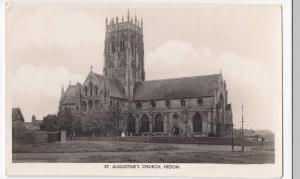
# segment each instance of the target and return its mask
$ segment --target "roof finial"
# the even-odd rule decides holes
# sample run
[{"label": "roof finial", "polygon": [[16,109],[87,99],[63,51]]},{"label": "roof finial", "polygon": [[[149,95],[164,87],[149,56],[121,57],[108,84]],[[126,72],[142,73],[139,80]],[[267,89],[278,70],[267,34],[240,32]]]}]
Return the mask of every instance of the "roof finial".
[{"label": "roof finial", "polygon": [[130,21],[130,17],[129,10],[128,8],[127,19],[129,21]]},{"label": "roof finial", "polygon": [[63,84],[61,90],[61,94],[62,96],[65,92]]},{"label": "roof finial", "polygon": [[93,68],[92,64],[90,67],[90,71],[92,72]]},{"label": "roof finial", "polygon": [[222,74],[222,71],[220,67],[220,74]]}]

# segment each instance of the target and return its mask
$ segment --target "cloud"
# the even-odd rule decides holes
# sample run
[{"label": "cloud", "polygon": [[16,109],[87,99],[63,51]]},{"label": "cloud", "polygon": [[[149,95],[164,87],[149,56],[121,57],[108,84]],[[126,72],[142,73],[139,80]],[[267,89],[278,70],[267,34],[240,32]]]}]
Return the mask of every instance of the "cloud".
[{"label": "cloud", "polygon": [[13,107],[21,107],[25,118],[27,121],[31,120],[31,116],[34,114],[40,119],[44,116],[50,113],[56,113],[58,109],[58,104],[60,95],[61,87],[63,84],[66,90],[69,80],[73,81],[73,85],[76,81],[83,82],[83,75],[81,74],[71,73],[68,68],[63,66],[57,67],[39,66],[29,65],[24,65],[16,69],[16,72],[12,79],[14,83],[12,87],[13,89]]},{"label": "cloud", "polygon": [[267,74],[265,68],[256,60],[242,57],[232,52],[217,54],[211,50],[203,47],[199,48],[195,48],[190,44],[184,41],[168,41],[155,49],[147,53],[145,59],[146,76],[147,80],[152,79],[170,78],[188,76],[196,76],[208,74],[214,74],[219,73],[222,69],[223,78],[226,80],[229,93],[229,101],[232,102],[234,119],[236,124],[239,125],[241,113],[240,107],[242,102],[244,103],[246,108],[245,115],[249,120],[247,123],[248,127],[272,129],[274,121],[272,121],[274,107],[268,104],[272,104],[274,95],[273,90],[266,94],[266,89],[272,88],[271,84],[272,74]]}]

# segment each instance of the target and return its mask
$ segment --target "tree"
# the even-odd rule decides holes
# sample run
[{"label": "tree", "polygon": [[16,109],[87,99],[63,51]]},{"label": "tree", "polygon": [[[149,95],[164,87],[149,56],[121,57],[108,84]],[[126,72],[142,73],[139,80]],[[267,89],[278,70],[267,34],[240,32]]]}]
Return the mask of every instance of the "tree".
[{"label": "tree", "polygon": [[42,122],[41,125],[40,129],[46,131],[55,131],[59,129],[58,122],[58,118],[57,116],[52,114],[48,114],[48,115],[44,117]]},{"label": "tree", "polygon": [[71,135],[72,127],[72,123],[74,119],[74,116],[72,114],[70,109],[67,108],[62,111],[58,113],[58,125],[60,130],[62,130],[66,131],[66,135],[69,136]]},{"label": "tree", "polygon": [[85,117],[86,118],[82,123],[82,128],[84,132],[85,132],[87,136],[94,136],[92,135],[98,136],[102,136],[115,135],[116,132],[121,133],[117,131],[118,125],[117,127],[118,121],[118,117],[119,117],[117,113],[107,112],[96,112],[91,114],[90,114]]},{"label": "tree", "polygon": [[72,122],[71,126],[71,130],[74,135],[77,136],[82,136],[83,132],[82,125],[82,118],[78,117],[75,117]]}]

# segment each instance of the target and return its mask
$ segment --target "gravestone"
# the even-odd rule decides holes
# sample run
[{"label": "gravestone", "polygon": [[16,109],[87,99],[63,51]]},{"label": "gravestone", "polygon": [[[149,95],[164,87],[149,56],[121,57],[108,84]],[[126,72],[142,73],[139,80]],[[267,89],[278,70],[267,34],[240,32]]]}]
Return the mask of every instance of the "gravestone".
[{"label": "gravestone", "polygon": [[61,143],[65,143],[66,141],[66,131],[61,131],[60,134],[60,141]]}]

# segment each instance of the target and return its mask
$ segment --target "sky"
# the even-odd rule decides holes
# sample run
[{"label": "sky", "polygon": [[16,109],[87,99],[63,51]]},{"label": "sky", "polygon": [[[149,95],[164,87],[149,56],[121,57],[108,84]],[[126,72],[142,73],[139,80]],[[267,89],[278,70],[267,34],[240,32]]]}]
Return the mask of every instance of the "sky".
[{"label": "sky", "polygon": [[282,78],[281,9],[280,5],[251,5],[167,4],[107,4],[91,2],[87,3],[77,2],[33,2],[8,2],[6,6],[6,62],[10,65],[7,71],[11,85],[12,101],[12,106],[21,108],[26,121],[30,121],[33,113],[39,120],[48,114],[53,114],[57,112],[62,84],[66,90],[69,83],[83,82],[90,70],[90,66],[93,66],[93,71],[102,74],[105,31],[105,18],[125,17],[129,9],[131,16],[137,15],[138,19],[143,18],[146,80],[160,79],[221,73],[226,81],[229,94],[229,101],[232,105],[234,123],[239,129],[241,117],[241,105],[244,104],[244,116],[246,128],[273,130],[281,124],[282,109],[281,92]]}]

